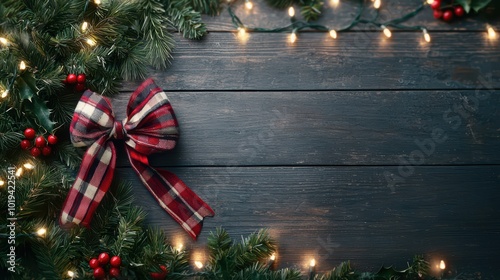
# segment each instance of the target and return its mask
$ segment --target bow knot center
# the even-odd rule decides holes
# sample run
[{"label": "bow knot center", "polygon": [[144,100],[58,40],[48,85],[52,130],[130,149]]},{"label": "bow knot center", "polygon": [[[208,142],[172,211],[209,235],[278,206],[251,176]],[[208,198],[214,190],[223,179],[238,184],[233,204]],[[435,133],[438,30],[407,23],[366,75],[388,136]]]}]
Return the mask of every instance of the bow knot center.
[{"label": "bow knot center", "polygon": [[112,132],[112,135],[114,138],[119,140],[124,139],[125,135],[125,133],[122,122],[120,121],[116,121],[115,120],[114,125]]}]

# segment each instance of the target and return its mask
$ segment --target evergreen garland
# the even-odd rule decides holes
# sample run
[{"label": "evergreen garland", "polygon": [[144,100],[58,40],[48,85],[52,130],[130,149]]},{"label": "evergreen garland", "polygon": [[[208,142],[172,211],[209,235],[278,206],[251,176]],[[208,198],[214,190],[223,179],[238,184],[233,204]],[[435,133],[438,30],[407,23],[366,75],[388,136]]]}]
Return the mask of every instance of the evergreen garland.
[{"label": "evergreen garland", "polygon": [[[0,5],[0,178],[2,185],[0,192],[0,205],[8,205],[12,201],[16,207],[2,207],[0,213],[0,249],[4,252],[11,252],[9,240],[15,237],[15,271],[10,271],[9,254],[0,255],[0,278],[27,279],[93,279],[89,260],[103,252],[122,257],[121,279],[150,279],[154,273],[164,273],[163,266],[168,270],[167,279],[188,279],[192,277],[203,279],[303,279],[304,275],[296,268],[287,268],[274,271],[268,263],[269,258],[276,250],[276,244],[265,230],[252,234],[238,243],[234,242],[226,231],[219,229],[210,235],[208,242],[209,260],[202,272],[190,269],[188,252],[174,249],[162,231],[143,224],[147,213],[134,205],[130,184],[115,180],[96,212],[91,228],[76,227],[70,230],[63,230],[57,224],[60,208],[74,179],[75,172],[81,162],[81,152],[73,147],[69,141],[68,128],[80,93],[62,83],[69,73],[84,73],[87,77],[87,88],[106,95],[117,94],[122,80],[143,79],[149,67],[163,69],[169,65],[174,42],[170,29],[175,28],[187,38],[198,39],[208,32],[201,19],[201,13],[216,15],[220,10],[220,2],[216,0],[152,0],[130,1],[106,0],[99,1],[75,0],[1,0]],[[416,257],[411,265],[403,272],[386,267],[375,274],[355,272],[347,261],[325,275],[314,275],[314,279],[418,279],[425,276],[429,264],[421,257]],[[22,130],[33,127],[39,135],[56,134],[60,140],[55,146],[51,156],[39,159],[20,149],[19,144],[23,137]],[[304,18],[313,21],[320,13],[320,0],[307,0],[302,9]],[[9,217],[16,217],[15,229],[12,236]],[[278,0],[276,6],[289,6],[288,0]],[[10,186],[15,179],[15,192]],[[22,61],[27,68],[20,67]],[[88,28],[82,28],[85,21]]]},{"label": "evergreen garland", "polygon": [[[69,279],[68,271],[75,273],[75,278],[93,279],[88,262],[91,257],[103,252],[121,256],[123,260],[121,272],[123,277],[131,279],[149,279],[151,273],[161,271],[161,265],[165,265],[173,275],[184,272],[188,266],[187,255],[172,248],[161,231],[147,227],[144,223],[145,212],[132,204],[131,186],[116,181],[96,213],[91,229],[77,228],[68,231],[60,229],[57,222],[61,207],[81,163],[81,152],[69,143],[68,127],[80,94],[74,87],[65,85],[63,81],[71,73],[82,73],[86,75],[86,88],[107,95],[117,94],[122,80],[144,79],[148,67],[163,69],[170,64],[174,42],[172,30],[177,29],[187,38],[198,39],[207,33],[200,13],[216,14],[219,9],[219,0],[199,0],[195,1],[175,0],[164,1],[156,0],[127,1],[111,0],[70,0],[1,0],[0,6],[0,183],[0,203],[7,206],[10,201],[13,208],[2,207],[0,213],[0,247],[3,252],[10,252],[10,245],[15,245],[15,272],[9,271],[9,255],[0,255],[0,278],[11,277],[15,279]],[[35,158],[20,148],[23,132],[27,127],[35,129],[37,135],[55,134],[59,140],[49,157]],[[8,217],[15,217],[15,232],[11,236]],[[9,236],[15,238],[15,244],[8,244]],[[12,183],[15,178],[15,191]],[[184,278],[180,276],[171,279]]]}]

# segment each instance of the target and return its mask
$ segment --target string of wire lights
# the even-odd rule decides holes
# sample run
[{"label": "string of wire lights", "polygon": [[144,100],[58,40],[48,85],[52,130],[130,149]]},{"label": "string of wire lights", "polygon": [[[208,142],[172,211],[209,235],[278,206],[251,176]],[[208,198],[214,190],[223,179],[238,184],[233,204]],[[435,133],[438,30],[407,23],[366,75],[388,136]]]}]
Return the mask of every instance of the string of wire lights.
[{"label": "string of wire lights", "polygon": [[[372,0],[375,14],[372,18],[364,18],[363,15],[367,7],[364,0],[359,0],[358,12],[351,22],[345,26],[337,29],[331,28],[320,24],[307,22],[302,20],[298,20],[295,16],[295,11],[294,7],[289,7],[288,13],[291,23],[285,26],[276,28],[271,28],[251,27],[244,24],[241,20],[234,12],[229,5],[228,10],[234,26],[241,35],[247,32],[277,33],[284,32],[291,32],[290,38],[290,42],[293,43],[297,40],[297,34],[306,29],[329,33],[330,38],[337,39],[338,33],[348,31],[361,24],[374,26],[382,31],[384,35],[388,38],[392,37],[391,29],[408,30],[421,30],[424,40],[429,43],[431,42],[431,37],[426,27],[419,25],[410,26],[403,24],[418,14],[423,10],[426,5],[430,5],[435,0],[427,0],[423,2],[410,12],[400,17],[385,21],[380,19],[380,14],[381,0]],[[495,30],[490,26],[486,26],[490,38],[496,38]],[[246,8],[253,7],[252,3],[248,1],[244,4]]]}]

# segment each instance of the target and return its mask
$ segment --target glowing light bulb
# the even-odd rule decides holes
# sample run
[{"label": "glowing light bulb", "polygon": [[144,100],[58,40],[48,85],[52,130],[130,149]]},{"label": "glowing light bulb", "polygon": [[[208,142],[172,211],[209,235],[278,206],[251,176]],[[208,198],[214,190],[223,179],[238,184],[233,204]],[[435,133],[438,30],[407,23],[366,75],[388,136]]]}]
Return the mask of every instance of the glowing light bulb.
[{"label": "glowing light bulb", "polygon": [[40,236],[44,236],[46,233],[46,229],[42,227],[43,228],[41,228],[37,230],[37,234]]},{"label": "glowing light bulb", "polygon": [[94,0],[94,2],[96,5],[100,5],[101,4],[101,0]]},{"label": "glowing light bulb", "polygon": [[253,4],[252,2],[247,0],[245,3],[245,5],[246,9],[251,10],[253,8]]},{"label": "glowing light bulb", "polygon": [[4,186],[5,185],[5,181],[4,181],[0,179],[0,186]]},{"label": "glowing light bulb", "polygon": [[381,5],[381,0],[375,0],[373,5],[375,9],[379,9]]},{"label": "glowing light bulb", "polygon": [[28,162],[23,165],[26,169],[30,170],[34,169],[35,166],[32,164]]},{"label": "glowing light bulb", "polygon": [[276,259],[276,256],[274,252],[270,257],[270,260],[273,261]]},{"label": "glowing light bulb", "polygon": [[81,26],[81,31],[84,32],[88,29],[88,24],[89,26],[88,22],[84,21]]},{"label": "glowing light bulb", "polygon": [[21,70],[25,70],[26,68],[26,63],[23,61],[21,61],[19,65],[19,69]]},{"label": "glowing light bulb", "polygon": [[427,43],[431,42],[431,38],[426,29],[423,29],[423,33],[424,39]]},{"label": "glowing light bulb", "polygon": [[297,40],[297,36],[295,32],[292,32],[290,36],[290,42],[293,43]]},{"label": "glowing light bulb", "polygon": [[288,13],[290,17],[294,17],[295,15],[295,11],[294,7],[289,7],[288,12]]},{"label": "glowing light bulb", "polygon": [[178,243],[175,249],[177,250],[175,251],[181,252],[183,248],[183,243]]},{"label": "glowing light bulb", "polygon": [[333,5],[334,7],[338,6],[340,1],[338,0],[331,0],[332,7]]},{"label": "glowing light bulb", "polygon": [[332,29],[332,30],[329,31],[329,34],[331,38],[336,39],[337,37],[337,32],[336,31]]},{"label": "glowing light bulb", "polygon": [[2,37],[0,37],[0,43],[4,45],[7,45],[8,44],[8,40],[6,38]]},{"label": "glowing light bulb", "polygon": [[96,45],[96,41],[90,38],[89,37],[86,41],[87,44],[91,46],[95,46]]},{"label": "glowing light bulb", "polygon": [[446,264],[445,264],[444,260],[441,260],[439,266],[440,269],[443,270],[446,268]]},{"label": "glowing light bulb", "polygon": [[490,39],[495,39],[496,37],[496,33],[494,29],[490,26],[487,29],[488,35]]},{"label": "glowing light bulb", "polygon": [[2,94],[0,96],[2,99],[6,98],[8,96],[9,92],[8,88],[7,90],[3,90]]},{"label": "glowing light bulb", "polygon": [[392,33],[386,26],[382,25],[381,27],[383,30],[384,35],[388,38],[391,38],[392,34]]},{"label": "glowing light bulb", "polygon": [[197,268],[199,269],[203,268],[203,263],[200,261],[195,261],[194,263]]},{"label": "glowing light bulb", "polygon": [[67,272],[67,275],[72,278],[75,276],[75,272],[74,272],[70,270]]},{"label": "glowing light bulb", "polygon": [[311,258],[310,264],[309,264],[311,268],[315,267],[316,266],[316,262],[314,258],[312,260]]},{"label": "glowing light bulb", "polygon": [[16,177],[20,177],[23,173],[23,168],[21,167],[17,169],[16,174],[15,172]]},{"label": "glowing light bulb", "polygon": [[426,1],[428,5],[430,5],[435,1],[433,0],[428,0]]},{"label": "glowing light bulb", "polygon": [[238,34],[239,36],[243,36],[247,33],[246,32],[245,28],[242,27],[238,27]]}]

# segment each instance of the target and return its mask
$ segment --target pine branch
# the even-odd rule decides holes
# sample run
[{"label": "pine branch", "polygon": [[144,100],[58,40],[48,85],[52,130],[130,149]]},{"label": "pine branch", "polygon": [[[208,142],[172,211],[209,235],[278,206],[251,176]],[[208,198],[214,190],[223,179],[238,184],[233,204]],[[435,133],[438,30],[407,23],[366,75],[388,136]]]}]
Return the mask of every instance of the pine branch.
[{"label": "pine branch", "polygon": [[219,14],[219,13],[221,9],[221,4],[219,0],[190,0],[190,5],[194,10],[205,14],[214,16]]},{"label": "pine branch", "polygon": [[199,39],[204,36],[207,32],[206,26],[202,21],[200,12],[196,11],[190,6],[188,4],[189,0],[182,0],[178,1],[165,1],[170,3],[167,7],[167,14],[170,18],[174,26],[182,33],[185,38],[192,39]]},{"label": "pine branch", "polygon": [[140,27],[140,31],[145,42],[144,48],[147,52],[146,58],[149,64],[158,69],[166,68],[170,63],[172,57],[171,55],[174,45],[174,40],[166,28],[168,23],[166,19],[163,15],[165,12],[161,3],[155,0],[145,0],[139,1],[140,5],[138,11],[138,20],[141,24]]},{"label": "pine branch", "polygon": [[269,257],[272,253],[276,251],[276,243],[271,239],[267,230],[260,230],[259,232],[251,234],[247,238],[243,239],[241,244],[239,244],[235,247],[236,253],[236,269],[244,269],[250,265],[260,261]]},{"label": "pine branch", "polygon": [[81,246],[81,239],[78,237],[82,231],[73,232],[73,234],[69,234],[53,224],[44,225],[47,229],[47,233],[43,236],[34,238],[32,244],[32,248],[36,258],[38,267],[38,274],[37,278],[56,279],[66,279],[68,270],[74,270],[77,264],[73,263],[74,258],[80,256],[79,250]]},{"label": "pine branch", "polygon": [[[331,271],[320,277],[319,276],[319,280],[340,280],[359,279],[358,275],[355,275],[353,270],[351,269],[350,262],[342,262],[342,263]],[[364,278],[367,276],[365,276],[361,279],[372,279],[370,278]]]},{"label": "pine branch", "polygon": [[63,141],[65,142],[58,143],[56,147],[54,148],[55,150],[55,156],[59,158],[60,161],[70,168],[76,170],[80,167],[82,158],[78,151],[72,144],[67,141]]},{"label": "pine branch", "polygon": [[215,234],[214,232],[210,232],[208,239],[207,245],[209,249],[211,254],[216,254],[225,251],[229,250],[233,244],[233,242],[226,230],[222,229],[223,228],[217,228]]},{"label": "pine branch", "polygon": [[113,245],[110,246],[113,254],[122,256],[127,257],[131,253],[135,243],[140,237],[142,233],[142,224],[144,220],[145,216],[145,212],[141,208],[135,207],[131,207],[124,215],[120,217],[118,228],[118,234],[115,241]]},{"label": "pine branch", "polygon": [[19,208],[17,213],[18,219],[31,219],[36,218],[49,221],[54,220],[59,215],[60,209],[66,195],[69,185],[62,182],[61,179],[62,175],[61,170],[53,166],[47,166],[39,161],[34,163],[35,168],[28,172],[18,179],[16,189],[16,200]]},{"label": "pine branch", "polygon": [[321,14],[321,11],[323,7],[324,3],[323,1],[319,0],[306,0],[300,8],[300,11],[303,18],[307,21],[314,21],[318,19]]}]

